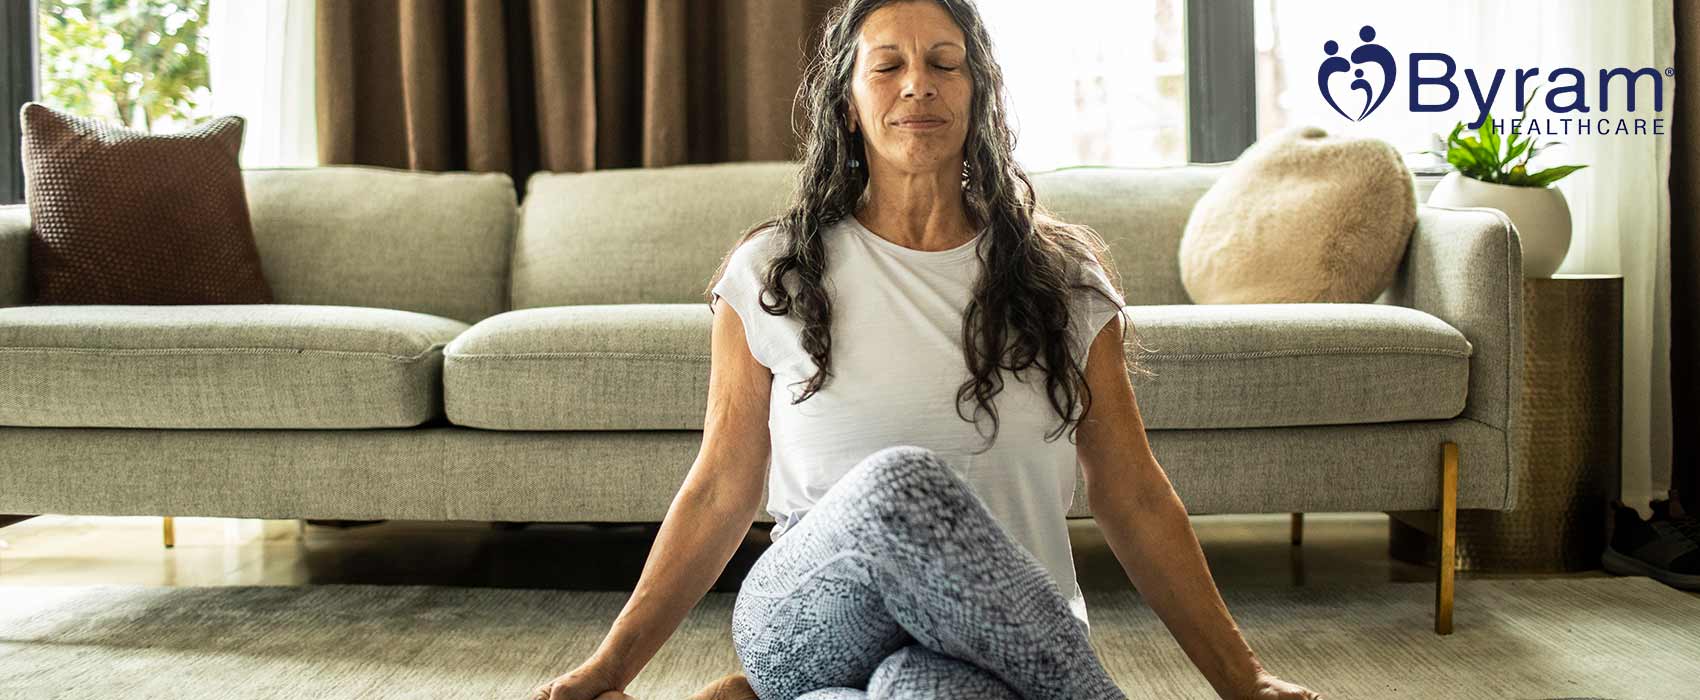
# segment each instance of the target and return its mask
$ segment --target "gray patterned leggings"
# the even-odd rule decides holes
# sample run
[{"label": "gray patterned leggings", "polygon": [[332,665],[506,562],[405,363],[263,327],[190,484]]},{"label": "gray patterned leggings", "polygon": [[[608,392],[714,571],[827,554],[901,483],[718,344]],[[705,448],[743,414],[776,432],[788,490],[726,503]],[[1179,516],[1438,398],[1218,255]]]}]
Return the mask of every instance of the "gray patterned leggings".
[{"label": "gray patterned leggings", "polygon": [[941,699],[1030,700],[1125,700],[1089,643],[1086,630],[1040,562],[1013,539],[961,477],[930,449],[905,445],[876,451],[851,470],[796,524],[757,559],[734,601],[733,644],[750,684],[761,700]]}]

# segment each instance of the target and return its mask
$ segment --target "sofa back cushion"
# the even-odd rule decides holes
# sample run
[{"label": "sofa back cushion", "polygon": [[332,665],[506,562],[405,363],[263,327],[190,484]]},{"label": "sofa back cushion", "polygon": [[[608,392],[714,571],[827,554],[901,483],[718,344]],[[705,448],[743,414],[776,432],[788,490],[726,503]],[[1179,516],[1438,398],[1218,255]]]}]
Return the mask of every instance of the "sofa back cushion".
[{"label": "sofa back cushion", "polygon": [[798,165],[788,162],[747,162],[722,164],[600,170],[581,173],[537,173],[528,180],[526,197],[520,213],[513,265],[513,308],[622,303],[703,303],[710,278],[740,232],[784,210],[793,187]]},{"label": "sofa back cushion", "polygon": [[253,169],[244,171],[254,232],[264,270],[278,303],[365,306],[413,311],[471,323],[506,310],[507,277],[517,201],[511,178],[505,173],[422,172],[367,166],[327,166],[314,168]]},{"label": "sofa back cushion", "polygon": [[[723,255],[746,228],[780,213],[789,201],[798,167],[794,162],[755,162],[565,173],[539,173],[531,177],[520,213],[514,253],[512,300],[514,309],[567,305],[630,303],[706,303],[704,292]],[[1031,174],[1040,201],[1066,221],[1091,225],[1109,243],[1129,304],[1189,304],[1180,279],[1176,255],[1189,212],[1226,166],[1192,165],[1166,168],[1085,168]]]},{"label": "sofa back cushion", "polygon": [[1128,305],[1191,304],[1181,280],[1177,251],[1192,208],[1226,169],[1226,163],[1150,168],[1087,168],[1041,172],[1030,176],[1040,202],[1064,221],[1091,226],[1107,241]]}]

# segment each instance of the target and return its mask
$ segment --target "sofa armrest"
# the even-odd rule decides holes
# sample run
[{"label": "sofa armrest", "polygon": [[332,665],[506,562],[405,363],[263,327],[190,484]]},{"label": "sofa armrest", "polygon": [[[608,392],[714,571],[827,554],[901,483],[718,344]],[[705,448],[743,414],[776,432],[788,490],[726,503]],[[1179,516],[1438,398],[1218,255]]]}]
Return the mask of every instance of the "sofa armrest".
[{"label": "sofa armrest", "polygon": [[1507,508],[1515,502],[1516,431],[1522,424],[1520,405],[1523,381],[1523,270],[1521,246],[1517,232],[1506,215],[1495,209],[1419,206],[1417,223],[1393,283],[1376,301],[1412,308],[1434,315],[1459,330],[1472,345],[1466,405],[1461,415],[1504,432],[1509,473],[1506,490]]},{"label": "sofa armrest", "polygon": [[27,205],[16,205],[0,206],[0,307],[17,306],[28,303],[30,285],[28,265],[31,226]]}]

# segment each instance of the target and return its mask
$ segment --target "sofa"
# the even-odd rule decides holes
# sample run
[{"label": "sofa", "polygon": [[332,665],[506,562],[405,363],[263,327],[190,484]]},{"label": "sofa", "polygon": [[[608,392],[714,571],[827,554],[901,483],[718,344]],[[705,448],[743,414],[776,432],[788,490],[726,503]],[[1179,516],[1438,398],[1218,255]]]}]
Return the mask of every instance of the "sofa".
[{"label": "sofa", "polygon": [[[247,170],[244,175],[256,239],[277,304],[180,306],[30,305],[27,207],[0,208],[0,513],[565,522],[659,522],[697,454],[706,407],[711,315],[705,291],[721,259],[744,228],[781,210],[793,185],[794,163],[761,162],[534,175],[522,204],[506,174],[417,172],[360,166]],[[1519,496],[1515,472],[1521,370],[1521,254],[1516,232],[1498,210],[1423,206],[1394,283],[1373,303],[1195,305],[1189,302],[1177,266],[1178,244],[1191,207],[1227,167],[1207,164],[1159,168],[1079,168],[1032,174],[1040,200],[1066,220],[1091,225],[1109,242],[1152,377],[1135,376],[1135,390],[1155,453],[1191,513],[1293,513],[1295,545],[1303,512],[1428,513],[1438,525],[1436,632],[1450,633],[1455,509],[1511,510]],[[1070,517],[1090,518],[1085,498],[1077,495]]]}]

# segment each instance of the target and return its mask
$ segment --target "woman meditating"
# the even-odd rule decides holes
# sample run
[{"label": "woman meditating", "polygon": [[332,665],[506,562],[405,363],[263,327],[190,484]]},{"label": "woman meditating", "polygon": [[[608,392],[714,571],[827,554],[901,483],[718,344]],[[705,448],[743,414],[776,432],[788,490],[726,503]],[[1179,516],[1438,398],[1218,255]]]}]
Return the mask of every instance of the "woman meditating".
[{"label": "woman meditating", "polygon": [[1130,383],[1119,295],[1103,241],[1088,228],[1059,221],[1037,205],[1029,180],[1013,158],[1001,76],[984,26],[971,0],[850,0],[832,12],[799,94],[808,118],[798,186],[786,212],[747,231],[728,254],[711,288],[712,362],[702,449],[668,511],[634,593],[591,658],[536,690],[548,700],[616,700],[717,579],[751,527],[766,483],[773,542],[749,571],[734,602],[732,642],[743,669],[696,696],[769,700],[876,698],[1125,699],[1088,642],[1089,619],[1074,571],[1065,517],[1073,501],[1077,463],[1084,470],[1090,509],[1130,579],[1222,698],[1307,699],[1318,694],[1267,673],[1241,636],[1215,588],[1183,505],[1149,448]]}]

